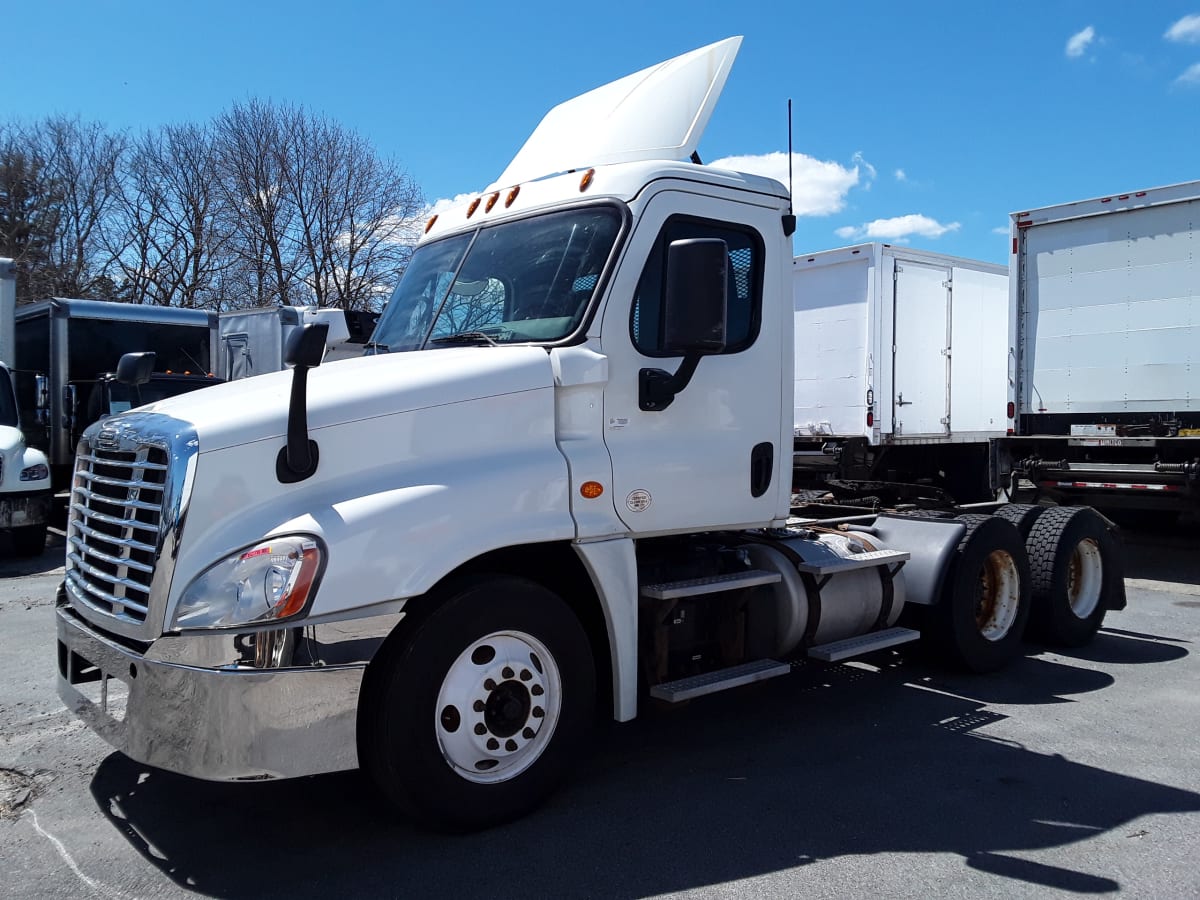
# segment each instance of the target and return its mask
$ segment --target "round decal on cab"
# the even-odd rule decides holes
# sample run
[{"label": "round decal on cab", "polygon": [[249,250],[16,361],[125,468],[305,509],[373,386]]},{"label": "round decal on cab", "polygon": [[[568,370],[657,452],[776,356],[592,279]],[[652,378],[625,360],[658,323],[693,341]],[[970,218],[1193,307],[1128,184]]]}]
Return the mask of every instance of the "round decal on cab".
[{"label": "round decal on cab", "polygon": [[626,501],[627,508],[633,512],[643,512],[651,506],[652,500],[651,494],[647,491],[643,489],[636,489],[629,494]]}]

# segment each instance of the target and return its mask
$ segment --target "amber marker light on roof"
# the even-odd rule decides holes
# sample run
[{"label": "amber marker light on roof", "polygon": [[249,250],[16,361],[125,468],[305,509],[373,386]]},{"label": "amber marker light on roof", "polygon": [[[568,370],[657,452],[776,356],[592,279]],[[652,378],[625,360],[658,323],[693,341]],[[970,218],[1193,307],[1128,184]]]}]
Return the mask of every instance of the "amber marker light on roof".
[{"label": "amber marker light on roof", "polygon": [[579,192],[585,192],[590,186],[593,180],[595,173],[595,168],[589,170],[581,177]]},{"label": "amber marker light on roof", "polygon": [[506,198],[505,205],[506,208],[510,207],[516,199],[520,191],[520,185],[513,187],[509,192]]},{"label": "amber marker light on roof", "polygon": [[438,218],[437,213],[428,219],[424,229],[426,234],[432,229],[436,222]]},{"label": "amber marker light on roof", "polygon": [[587,499],[595,499],[601,496],[604,490],[603,485],[595,481],[586,481],[580,487],[580,492],[583,497]]},{"label": "amber marker light on roof", "polygon": [[490,213],[498,201],[500,196],[499,192],[495,192],[489,197],[485,206],[485,211]]},{"label": "amber marker light on roof", "polygon": [[481,197],[476,197],[468,207],[466,215],[468,219],[473,216],[480,204],[482,199]]}]

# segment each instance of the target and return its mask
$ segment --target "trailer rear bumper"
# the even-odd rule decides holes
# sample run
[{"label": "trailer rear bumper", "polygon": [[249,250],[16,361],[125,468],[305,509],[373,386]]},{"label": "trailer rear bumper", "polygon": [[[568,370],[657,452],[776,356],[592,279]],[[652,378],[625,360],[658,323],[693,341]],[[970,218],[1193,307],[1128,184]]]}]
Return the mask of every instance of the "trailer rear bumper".
[{"label": "trailer rear bumper", "polygon": [[207,668],[156,661],[93,630],[66,608],[56,609],[58,648],[58,694],[68,708],[109,743],[138,762],[201,779],[223,781],[287,778],[355,768],[358,764],[356,741],[357,704],[366,664],[277,669]]}]

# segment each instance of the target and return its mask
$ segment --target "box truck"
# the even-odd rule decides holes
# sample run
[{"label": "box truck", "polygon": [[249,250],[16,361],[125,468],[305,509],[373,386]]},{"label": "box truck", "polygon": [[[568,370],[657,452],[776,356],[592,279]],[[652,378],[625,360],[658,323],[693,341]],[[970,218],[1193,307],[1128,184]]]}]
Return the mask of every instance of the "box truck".
[{"label": "box truck", "polygon": [[[56,489],[64,489],[68,483],[79,437],[87,426],[98,419],[145,403],[212,385],[219,352],[218,314],[208,311],[78,299],[56,298],[18,308],[16,315],[16,364],[22,369],[46,373],[49,382],[48,405],[38,443],[48,454]],[[155,373],[148,382],[135,386],[122,384],[113,376],[121,356],[128,352],[155,352]],[[22,410],[27,419],[38,415],[38,409]]]},{"label": "box truck", "polygon": [[326,342],[321,324],[301,326],[288,344],[292,370],[231,382],[95,423],[83,436],[71,500],[65,580],[57,598],[58,688],[66,704],[126,754],[146,764],[214,781],[292,777],[362,766],[387,798],[423,821],[450,828],[486,827],[529,811],[582,759],[596,714],[627,722],[650,697],[668,704],[786,674],[797,656],[832,662],[924,637],[968,670],[995,670],[1019,653],[1026,623],[1044,640],[1082,645],[1124,599],[1120,551],[1105,521],[1089,508],[1015,509],[933,518],[881,514],[819,523],[790,516],[793,421],[793,219],[787,188],[771,179],[698,165],[697,145],[741,41],[734,37],[643,71],[555,107],[492,186],[432,218],[371,339],[377,354],[319,366]]},{"label": "box truck", "polygon": [[284,348],[293,331],[306,324],[326,323],[327,327],[327,345],[324,363],[362,355],[379,316],[375,312],[310,306],[278,306],[255,309],[230,311],[219,314],[219,325],[221,344],[221,374],[225,380],[234,380],[284,369]]},{"label": "box truck", "polygon": [[1000,441],[1007,467],[1031,481],[1042,494],[1061,502],[1087,502],[1117,517],[1132,520],[1200,509],[1200,259],[1200,182],[1190,182],[1013,213],[1010,270],[1016,413],[1013,436]]},{"label": "box truck", "polygon": [[994,497],[995,473],[990,470],[989,440],[1004,435],[1008,426],[1008,276],[1003,266],[879,243],[872,243],[796,256],[793,267],[795,367],[794,390],[794,456],[798,487],[818,487],[832,479],[880,482],[927,483],[944,489],[960,504]]}]

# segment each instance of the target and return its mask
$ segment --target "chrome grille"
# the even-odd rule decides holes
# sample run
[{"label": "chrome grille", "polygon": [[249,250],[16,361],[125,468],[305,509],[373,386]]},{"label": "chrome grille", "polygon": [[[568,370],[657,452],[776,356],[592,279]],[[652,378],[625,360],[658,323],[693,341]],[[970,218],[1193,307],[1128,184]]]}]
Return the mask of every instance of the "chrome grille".
[{"label": "chrome grille", "polygon": [[144,624],[150,607],[156,557],[160,544],[168,485],[169,457],[165,448],[145,444],[132,449],[102,449],[85,441],[78,452],[70,506],[66,577],[76,596],[95,610],[133,624]]}]

